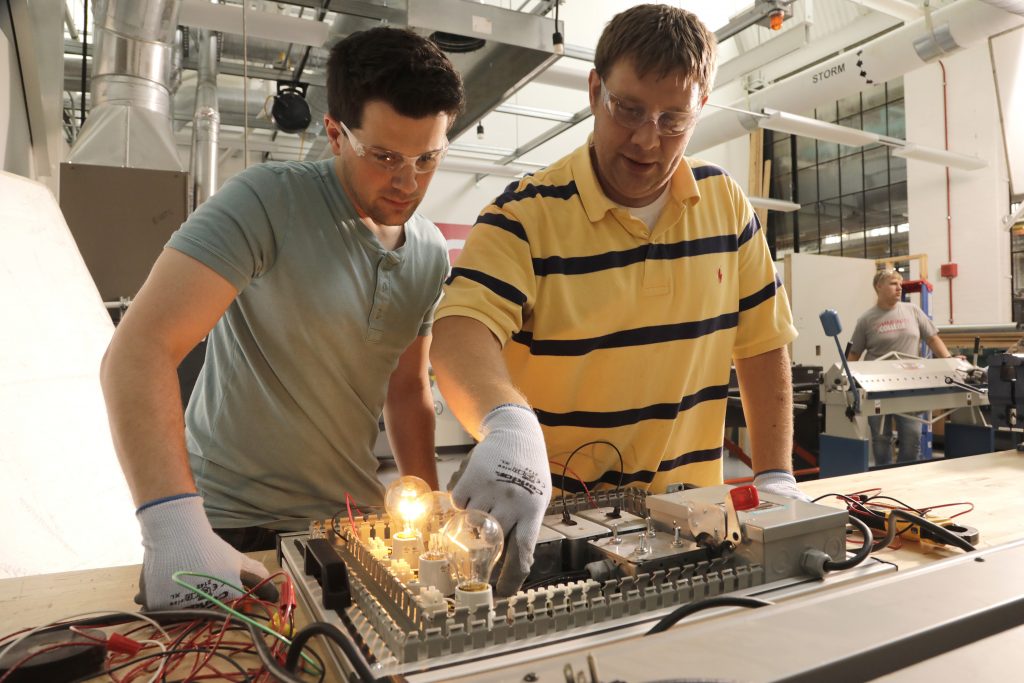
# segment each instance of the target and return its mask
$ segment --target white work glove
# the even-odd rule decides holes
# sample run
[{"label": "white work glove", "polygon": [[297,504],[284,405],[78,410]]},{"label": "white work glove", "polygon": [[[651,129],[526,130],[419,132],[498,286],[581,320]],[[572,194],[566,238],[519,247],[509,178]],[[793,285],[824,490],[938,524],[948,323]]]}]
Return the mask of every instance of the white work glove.
[{"label": "white work glove", "polygon": [[[269,576],[268,570],[259,562],[239,552],[214,532],[205,514],[201,498],[196,493],[155,501],[141,506],[137,512],[142,531],[144,555],[139,595],[135,599],[146,610],[189,608],[207,604],[204,598],[174,582],[171,575],[179,571],[197,572],[220,578],[237,586],[254,585]],[[238,591],[217,581],[193,576],[187,576],[182,579],[222,601],[229,601],[240,596]],[[273,589],[265,593],[260,591],[261,597],[277,591]]]},{"label": "white work glove", "polygon": [[495,586],[496,594],[503,597],[516,593],[528,575],[533,562],[534,549],[551,496],[551,477],[543,434],[536,416],[530,408],[515,403],[495,407],[484,419],[481,426],[482,440],[473,450],[468,464],[451,492],[454,504],[463,509],[478,509],[495,516],[506,536],[506,558]]},{"label": "white work glove", "polygon": [[753,483],[759,492],[773,494],[803,501],[810,502],[810,498],[797,488],[795,478],[791,472],[779,469],[771,469],[762,472],[755,476]]}]

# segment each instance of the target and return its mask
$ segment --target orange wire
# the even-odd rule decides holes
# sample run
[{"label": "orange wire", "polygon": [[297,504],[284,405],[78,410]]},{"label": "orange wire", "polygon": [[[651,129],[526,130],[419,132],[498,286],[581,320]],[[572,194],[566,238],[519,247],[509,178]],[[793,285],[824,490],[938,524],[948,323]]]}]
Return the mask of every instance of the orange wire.
[{"label": "orange wire", "polygon": [[[572,476],[577,479],[583,488],[586,496],[592,507],[597,508],[599,507],[593,498],[585,482],[577,473],[570,468],[566,468],[566,471]],[[564,464],[549,460],[549,464],[563,467]]]}]

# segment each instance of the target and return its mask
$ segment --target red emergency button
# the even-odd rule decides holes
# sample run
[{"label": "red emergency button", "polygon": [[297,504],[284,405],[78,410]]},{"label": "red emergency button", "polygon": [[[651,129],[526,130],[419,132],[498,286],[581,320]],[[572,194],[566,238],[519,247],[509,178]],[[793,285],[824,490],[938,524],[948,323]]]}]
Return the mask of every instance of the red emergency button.
[{"label": "red emergency button", "polygon": [[745,485],[736,487],[730,490],[730,495],[734,508],[738,511],[742,511],[756,508],[760,503],[757,489],[752,485]]}]

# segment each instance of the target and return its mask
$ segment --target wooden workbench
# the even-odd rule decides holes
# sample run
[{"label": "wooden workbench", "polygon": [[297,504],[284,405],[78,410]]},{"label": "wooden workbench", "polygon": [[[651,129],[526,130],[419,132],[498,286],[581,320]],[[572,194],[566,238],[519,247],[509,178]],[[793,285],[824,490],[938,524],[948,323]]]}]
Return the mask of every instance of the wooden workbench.
[{"label": "wooden workbench", "polygon": [[[915,508],[970,500],[976,508],[957,520],[980,531],[979,547],[988,547],[1024,537],[1024,455],[1015,451],[1004,452],[920,463],[915,465],[803,483],[800,487],[813,498],[826,493],[849,493],[870,488],[882,487],[882,493],[900,499]],[[40,625],[59,618],[94,610],[137,610],[132,598],[137,591],[138,565],[0,580],[0,636],[25,627]],[[896,563],[903,572],[958,553],[962,551],[920,547],[912,542],[897,550],[883,550],[875,556]],[[277,569],[274,553],[268,552],[257,555],[270,569]],[[841,507],[843,503],[835,498],[820,502]]]}]

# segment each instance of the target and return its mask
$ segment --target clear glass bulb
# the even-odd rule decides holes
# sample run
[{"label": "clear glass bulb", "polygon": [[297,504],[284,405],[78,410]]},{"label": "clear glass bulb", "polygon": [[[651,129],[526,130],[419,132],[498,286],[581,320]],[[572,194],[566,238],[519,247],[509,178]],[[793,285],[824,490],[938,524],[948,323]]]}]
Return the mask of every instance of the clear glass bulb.
[{"label": "clear glass bulb", "polygon": [[432,559],[444,559],[445,555],[440,543],[440,532],[445,523],[458,511],[448,491],[431,491],[421,496],[421,502],[426,511],[420,527],[427,549],[424,555]]},{"label": "clear glass bulb", "polygon": [[471,509],[455,513],[442,528],[440,534],[441,546],[446,555],[456,580],[457,587],[463,591],[482,591],[489,590],[489,578],[504,547],[504,534],[500,525],[492,515],[478,510]]},{"label": "clear glass bulb", "polygon": [[395,480],[387,487],[385,495],[385,506],[393,527],[393,536],[402,539],[413,539],[418,537],[420,524],[428,512],[420,498],[431,491],[430,486],[423,480],[418,477],[407,475]]}]

